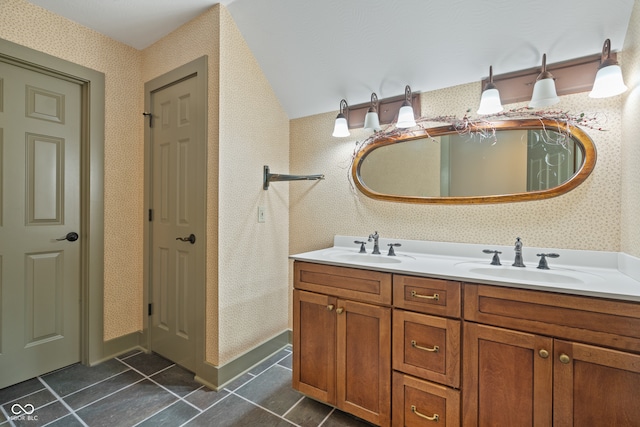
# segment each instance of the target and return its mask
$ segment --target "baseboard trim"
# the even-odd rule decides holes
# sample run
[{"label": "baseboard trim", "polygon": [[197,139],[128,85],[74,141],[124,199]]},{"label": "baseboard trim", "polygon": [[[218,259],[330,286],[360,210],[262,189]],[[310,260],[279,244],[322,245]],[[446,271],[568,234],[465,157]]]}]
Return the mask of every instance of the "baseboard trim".
[{"label": "baseboard trim", "polygon": [[142,351],[148,351],[140,345],[140,332],[135,332],[110,340],[102,342],[101,355],[95,360],[90,360],[90,366],[94,366],[132,350],[138,349]]},{"label": "baseboard trim", "polygon": [[292,330],[286,330],[278,335],[222,366],[215,366],[206,362],[202,363],[195,375],[195,380],[216,391],[220,390],[227,384],[248,371],[253,367],[274,354],[291,343]]}]

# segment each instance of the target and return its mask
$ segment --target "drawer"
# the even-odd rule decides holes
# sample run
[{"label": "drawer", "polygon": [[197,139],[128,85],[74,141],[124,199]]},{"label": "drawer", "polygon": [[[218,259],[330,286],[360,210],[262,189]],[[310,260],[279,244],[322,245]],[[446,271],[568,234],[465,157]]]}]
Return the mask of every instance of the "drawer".
[{"label": "drawer", "polygon": [[465,297],[464,318],[471,321],[534,333],[640,353],[640,303],[591,297],[486,285],[465,284]]},{"label": "drawer", "polygon": [[401,371],[422,378],[457,388],[460,386],[460,375],[461,321],[394,309],[393,314],[393,369]]},{"label": "drawer", "polygon": [[294,265],[294,284],[295,288],[353,300],[387,305],[391,305],[392,294],[391,289],[392,277],[390,273],[318,264],[296,261]]},{"label": "drawer", "polygon": [[394,275],[393,281],[394,295],[394,306],[414,311],[443,316],[459,318],[461,313],[461,285],[457,282],[428,278],[398,275]]},{"label": "drawer", "polygon": [[460,426],[460,391],[439,385],[396,372],[393,375],[392,426],[397,427],[411,427],[435,425],[442,427],[447,426]]}]

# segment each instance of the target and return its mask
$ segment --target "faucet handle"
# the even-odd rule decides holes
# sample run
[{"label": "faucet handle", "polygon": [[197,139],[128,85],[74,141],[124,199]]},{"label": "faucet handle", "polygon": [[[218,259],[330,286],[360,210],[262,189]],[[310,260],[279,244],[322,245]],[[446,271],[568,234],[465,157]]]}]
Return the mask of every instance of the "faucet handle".
[{"label": "faucet handle", "polygon": [[491,265],[502,265],[499,258],[499,254],[503,253],[502,252],[497,250],[484,249],[483,252],[483,253],[490,254],[494,254],[491,263]]},{"label": "faucet handle", "polygon": [[537,267],[539,269],[543,269],[547,270],[549,269],[548,264],[546,258],[558,258],[560,255],[556,253],[552,253],[544,254],[536,254],[541,258]]},{"label": "faucet handle", "polygon": [[394,247],[399,247],[402,245],[399,243],[390,243],[389,245],[388,243],[389,249],[388,256],[396,256],[394,249]]},{"label": "faucet handle", "polygon": [[365,248],[366,242],[364,241],[359,241],[357,240],[353,242],[361,245],[359,253],[366,253],[366,249]]}]

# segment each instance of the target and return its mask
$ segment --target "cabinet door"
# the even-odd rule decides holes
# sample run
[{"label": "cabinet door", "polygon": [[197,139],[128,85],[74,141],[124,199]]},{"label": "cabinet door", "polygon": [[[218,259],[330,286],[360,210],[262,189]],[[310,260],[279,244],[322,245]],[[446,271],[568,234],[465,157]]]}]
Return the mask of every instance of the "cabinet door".
[{"label": "cabinet door", "polygon": [[380,426],[390,425],[391,353],[390,331],[391,327],[391,308],[382,307],[345,300],[338,300],[337,309],[337,406],[341,409]]},{"label": "cabinet door", "polygon": [[554,426],[640,426],[640,355],[622,352],[588,345],[556,340],[555,344],[554,377]]},{"label": "cabinet door", "polygon": [[335,343],[336,331],[336,298],[304,291],[294,290],[293,376],[292,381],[293,388],[311,397],[334,405],[336,404],[335,369],[336,363],[335,359],[336,351]]},{"label": "cabinet door", "polygon": [[552,370],[553,339],[526,333],[466,322],[464,326],[463,395],[463,422],[465,426],[552,426]]}]

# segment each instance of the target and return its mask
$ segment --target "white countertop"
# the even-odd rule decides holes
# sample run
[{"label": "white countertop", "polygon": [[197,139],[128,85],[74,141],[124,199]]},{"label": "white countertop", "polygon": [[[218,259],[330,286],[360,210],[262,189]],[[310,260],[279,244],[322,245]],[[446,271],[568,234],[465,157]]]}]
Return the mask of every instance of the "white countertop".
[{"label": "white countertop", "polygon": [[[515,254],[513,246],[485,245],[379,238],[380,255],[372,255],[373,241],[366,244],[367,254],[359,254],[359,247],[353,240],[367,241],[367,237],[357,236],[335,236],[333,247],[289,256],[294,260],[404,274],[511,287],[634,301],[640,301],[640,259],[622,253],[527,247],[525,240],[522,253],[526,268],[511,267]],[[537,269],[539,253],[558,253],[560,258],[548,258],[549,270]],[[483,254],[482,249],[500,250],[501,267],[490,265],[492,254]],[[387,257],[388,243],[401,243],[400,247],[395,247],[396,257]]]}]

